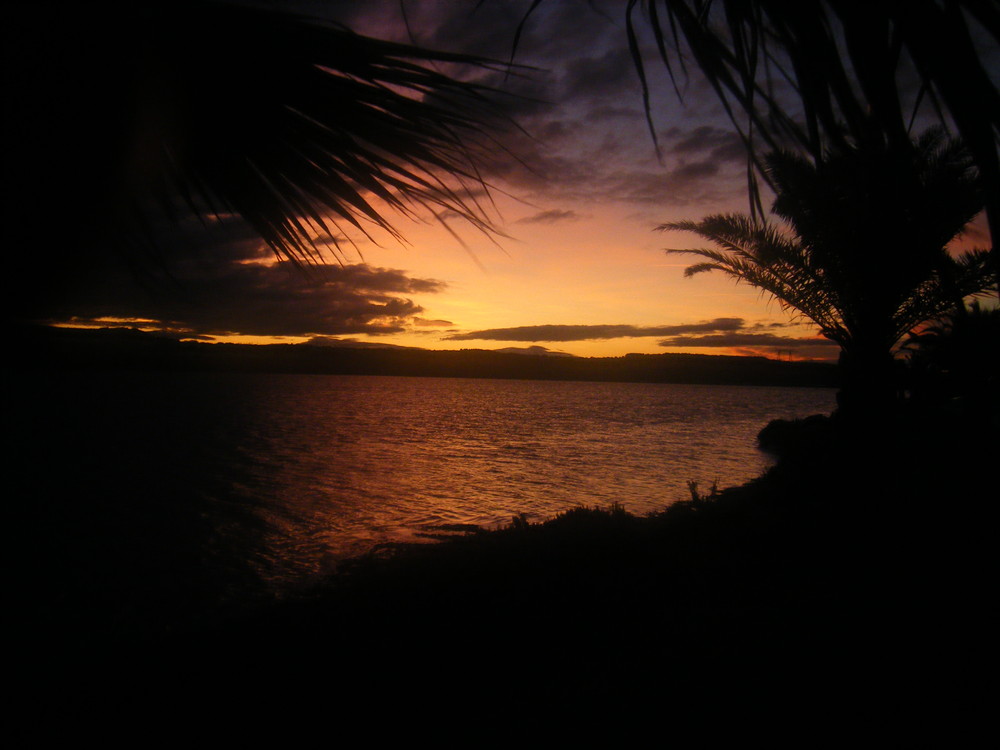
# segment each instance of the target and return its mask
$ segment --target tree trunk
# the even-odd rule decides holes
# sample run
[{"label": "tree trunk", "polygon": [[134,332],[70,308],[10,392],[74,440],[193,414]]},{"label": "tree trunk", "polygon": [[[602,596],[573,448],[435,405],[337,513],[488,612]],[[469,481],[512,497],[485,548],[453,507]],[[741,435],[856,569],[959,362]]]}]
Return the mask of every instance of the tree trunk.
[{"label": "tree trunk", "polygon": [[899,399],[900,386],[897,363],[889,350],[881,347],[858,347],[842,350],[839,361],[841,389],[837,396],[838,414],[841,418],[863,423],[877,423],[889,421],[895,412]]}]

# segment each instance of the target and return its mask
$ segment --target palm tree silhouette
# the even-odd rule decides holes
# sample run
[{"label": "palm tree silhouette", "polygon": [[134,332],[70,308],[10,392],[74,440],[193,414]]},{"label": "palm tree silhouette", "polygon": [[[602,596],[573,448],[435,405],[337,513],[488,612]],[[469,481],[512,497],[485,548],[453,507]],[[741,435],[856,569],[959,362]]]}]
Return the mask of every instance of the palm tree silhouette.
[{"label": "palm tree silhouette", "polygon": [[281,257],[300,263],[320,259],[320,242],[342,257],[340,224],[362,233],[375,226],[399,237],[393,215],[456,217],[492,235],[487,188],[477,169],[478,160],[505,119],[492,89],[462,78],[468,71],[482,73],[498,67],[486,59],[434,51],[360,36],[343,27],[296,14],[284,7],[201,0],[150,0],[140,3],[19,3],[5,10],[5,172],[9,187],[3,230],[14,263],[5,300],[15,311],[36,307],[107,263],[153,271],[164,259],[155,242],[158,227],[238,215]]},{"label": "palm tree silhouette", "polygon": [[[912,126],[919,112],[936,116],[943,125],[956,128],[988,188],[984,200],[992,236],[1000,235],[1000,87],[991,71],[994,52],[1000,42],[1000,4],[993,0],[957,0],[861,3],[851,0],[630,0],[626,12],[630,46],[641,79],[648,121],[655,138],[638,27],[649,29],[679,97],[691,61],[700,70],[718,97],[748,149],[752,169],[748,170],[752,213],[762,212],[758,178],[771,179],[757,149],[762,144],[765,150],[794,149],[820,160],[826,151],[865,141],[886,141],[899,151],[908,148]],[[995,250],[990,263],[1000,279],[1000,256]],[[643,10],[644,23],[635,17]]]},{"label": "palm tree silhouette", "polygon": [[849,146],[815,161],[781,150],[765,156],[765,170],[777,193],[772,211],[788,224],[782,227],[747,215],[714,215],[698,221],[669,222],[658,228],[693,232],[719,245],[719,249],[671,249],[666,252],[698,255],[706,260],[685,269],[686,276],[716,269],[769,293],[786,309],[794,309],[820,326],[822,334],[840,345],[843,376],[842,410],[853,413],[883,413],[895,394],[893,347],[919,324],[955,308],[967,296],[982,293],[994,284],[985,250],[971,251],[953,259],[945,248],[981,209],[983,198],[978,175],[961,143],[933,128],[903,151],[886,143]]}]

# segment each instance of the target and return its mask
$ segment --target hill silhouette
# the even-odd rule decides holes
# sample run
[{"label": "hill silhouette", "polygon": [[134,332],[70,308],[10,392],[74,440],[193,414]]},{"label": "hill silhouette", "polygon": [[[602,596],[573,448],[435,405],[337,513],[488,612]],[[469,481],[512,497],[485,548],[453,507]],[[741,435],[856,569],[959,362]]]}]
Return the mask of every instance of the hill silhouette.
[{"label": "hill silhouette", "polygon": [[835,365],[817,362],[786,362],[757,357],[687,354],[630,354],[620,357],[564,357],[484,350],[437,351],[413,348],[336,347],[308,344],[282,344],[258,345],[181,341],[132,329],[105,329],[93,330],[41,327],[21,330],[9,345],[15,367],[44,370],[140,370],[287,373],[589,381],[831,387],[837,384]]}]

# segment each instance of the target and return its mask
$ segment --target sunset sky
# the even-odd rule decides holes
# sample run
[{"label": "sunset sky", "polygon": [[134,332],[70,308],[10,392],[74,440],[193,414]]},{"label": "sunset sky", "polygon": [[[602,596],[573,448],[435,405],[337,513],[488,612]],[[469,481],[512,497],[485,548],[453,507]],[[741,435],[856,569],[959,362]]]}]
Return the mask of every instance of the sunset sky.
[{"label": "sunset sky", "polygon": [[[529,17],[520,40],[515,62],[528,67],[519,77],[489,81],[521,97],[510,101],[510,115],[526,132],[510,130],[501,139],[516,159],[499,151],[483,176],[494,187],[495,223],[504,235],[491,239],[458,220],[448,223],[455,235],[428,216],[425,223],[390,216],[406,243],[376,232],[377,245],[355,230],[339,228],[357,246],[342,245],[341,263],[302,272],[275,262],[268,248],[237,222],[225,223],[209,237],[180,224],[161,241],[168,246],[211,250],[216,260],[209,271],[192,262],[179,277],[203,301],[195,306],[161,295],[154,299],[137,292],[120,278],[108,277],[54,316],[62,323],[97,325],[117,321],[205,340],[272,342],[365,342],[443,349],[536,347],[583,356],[616,356],[631,352],[688,352],[835,359],[838,349],[817,335],[817,326],[796,319],[758,291],[715,273],[684,279],[685,257],[665,256],[663,248],[702,246],[694,236],[653,231],[660,223],[747,209],[745,154],[716,98],[693,72],[680,103],[661,64],[650,57],[652,108],[661,154],[658,158],[644,115],[640,85],[627,45],[623,3],[549,0]],[[406,2],[409,33],[397,0],[377,2],[300,2],[303,11],[345,23],[360,34],[507,60],[521,19],[531,2]],[[981,229],[969,236],[972,244],[985,244]]]}]

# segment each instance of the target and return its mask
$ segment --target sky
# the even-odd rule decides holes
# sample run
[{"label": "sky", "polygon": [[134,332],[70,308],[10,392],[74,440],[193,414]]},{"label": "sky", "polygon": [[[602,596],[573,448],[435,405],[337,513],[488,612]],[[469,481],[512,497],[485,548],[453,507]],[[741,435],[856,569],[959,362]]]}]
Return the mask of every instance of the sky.
[{"label": "sky", "polygon": [[[714,95],[695,74],[682,84],[681,102],[659,62],[649,64],[652,113],[659,155],[646,121],[639,80],[627,43],[623,2],[548,0],[527,18],[515,53],[520,75],[487,80],[517,96],[503,100],[517,126],[498,136],[507,152],[498,149],[483,171],[496,206],[492,218],[500,234],[490,237],[457,220],[443,226],[428,215],[423,221],[389,216],[404,241],[374,230],[370,239],[350,227],[337,229],[351,240],[329,264],[302,270],[277,261],[264,243],[236,221],[222,221],[214,234],[194,231],[188,222],[166,229],[168,245],[185,245],[176,272],[185,284],[185,295],[149,295],[120,276],[107,275],[67,302],[52,319],[75,325],[130,325],[198,340],[415,346],[433,349],[514,349],[596,356],[671,352],[762,355],[781,358],[836,359],[838,348],[818,335],[818,327],[787,312],[759,291],[715,272],[684,278],[684,269],[696,259],[664,254],[664,248],[703,247],[704,243],[686,233],[655,231],[662,223],[748,209],[745,152]],[[344,23],[363,35],[508,60],[518,27],[531,3],[509,0],[475,3],[383,0],[379,2],[298,2],[303,11]],[[197,260],[207,254],[214,258],[209,267]]]}]

